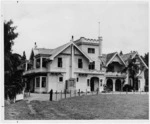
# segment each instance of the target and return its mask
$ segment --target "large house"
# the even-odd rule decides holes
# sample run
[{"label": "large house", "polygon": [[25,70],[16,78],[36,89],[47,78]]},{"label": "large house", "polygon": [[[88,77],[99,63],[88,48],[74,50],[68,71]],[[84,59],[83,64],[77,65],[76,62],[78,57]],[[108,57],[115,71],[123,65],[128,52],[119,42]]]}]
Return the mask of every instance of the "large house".
[{"label": "large house", "polygon": [[144,91],[145,83],[144,71],[148,68],[140,56],[137,52],[133,52],[126,54],[120,54],[116,52],[107,54],[102,54],[102,37],[98,37],[98,39],[89,39],[82,37],[79,39],[74,41],[73,36],[71,41],[65,44],[54,49],[37,48],[36,46],[31,52],[30,59],[26,63],[25,69],[24,74],[23,72],[24,77],[28,79],[28,86],[32,92],[48,92],[52,89],[58,92],[66,90],[78,91],[79,89],[84,92],[87,91],[95,91],[98,89],[100,92],[103,91],[105,87],[112,91],[122,91],[122,88],[127,84],[133,87],[133,80],[130,75],[128,69],[124,71],[128,66],[129,62],[128,60],[133,58],[136,60],[136,64],[141,67],[136,75],[137,79],[136,86],[136,91]]}]

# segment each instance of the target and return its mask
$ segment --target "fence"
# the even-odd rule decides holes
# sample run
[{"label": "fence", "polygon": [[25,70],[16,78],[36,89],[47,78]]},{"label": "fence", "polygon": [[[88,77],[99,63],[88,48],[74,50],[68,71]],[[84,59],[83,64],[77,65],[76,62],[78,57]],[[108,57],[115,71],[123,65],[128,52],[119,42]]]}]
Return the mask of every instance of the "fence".
[{"label": "fence", "polygon": [[107,94],[148,94],[148,92],[127,92],[129,91],[124,92],[120,91],[121,92],[117,91],[119,92],[112,92],[114,91],[108,92],[104,92],[94,91],[88,92],[86,89],[86,92],[81,92],[80,89],[78,90],[66,92],[64,92],[60,91],[62,92],[57,92],[57,91],[52,93],[52,94],[49,95],[49,99],[50,97],[52,98],[48,100],[53,101],[57,101],[68,98],[80,96],[92,95]]}]

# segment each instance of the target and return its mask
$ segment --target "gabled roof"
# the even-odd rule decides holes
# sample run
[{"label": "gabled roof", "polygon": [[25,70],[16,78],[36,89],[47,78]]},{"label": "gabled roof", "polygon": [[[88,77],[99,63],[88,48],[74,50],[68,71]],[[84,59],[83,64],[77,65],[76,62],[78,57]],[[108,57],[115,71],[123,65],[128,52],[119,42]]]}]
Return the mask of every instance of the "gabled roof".
[{"label": "gabled roof", "polygon": [[48,55],[52,54],[53,50],[53,49],[40,48],[35,48],[33,51],[35,55],[40,54],[48,54]]},{"label": "gabled roof", "polygon": [[75,44],[73,43],[75,42],[69,42],[65,44],[58,47],[54,49],[39,48],[36,48],[32,49],[30,57],[31,59],[31,55],[32,57],[34,53],[34,57],[35,56],[39,54],[51,55],[50,56],[50,60],[52,60],[59,54],[71,45],[74,45],[76,49],[77,49],[91,62],[93,62],[93,60],[84,52]]},{"label": "gabled roof", "polygon": [[33,59],[33,57],[39,54],[50,55],[51,55],[51,54],[53,50],[53,49],[39,48],[35,48],[31,50],[31,52],[29,60]]},{"label": "gabled roof", "polygon": [[132,53],[129,53],[121,55],[121,56],[125,63],[131,58],[136,57],[134,56],[138,53],[134,52],[130,52]]},{"label": "gabled roof", "polygon": [[141,57],[138,55],[139,58],[146,68],[147,70],[148,68],[148,67]]},{"label": "gabled roof", "polygon": [[123,60],[117,52],[112,52],[114,53],[104,54],[100,57],[100,59],[103,63],[105,66],[109,66],[107,65],[110,64],[110,63],[114,58],[117,54],[118,56],[124,65],[126,66],[125,62]]},{"label": "gabled roof", "polygon": [[101,62],[102,60],[103,65],[105,65],[106,67],[107,64],[111,59],[117,52],[113,52],[113,53],[106,54],[102,54],[102,56],[100,58]]},{"label": "gabled roof", "polygon": [[91,62],[93,62],[93,60],[83,51],[75,44],[73,42],[73,44],[85,57]]},{"label": "gabled roof", "polygon": [[109,63],[110,65],[110,63],[115,57],[115,56],[119,55],[118,56],[124,65],[126,66],[125,62],[123,60],[117,52],[113,52],[115,53],[107,54],[107,61],[106,65],[107,67]]},{"label": "gabled roof", "polygon": [[113,57],[114,56],[118,53],[116,52],[111,53],[107,54],[106,61],[106,66],[109,61],[110,63],[110,61]]},{"label": "gabled roof", "polygon": [[70,46],[71,42],[70,42],[68,43],[67,43],[54,49],[51,54],[50,59],[53,60],[57,55],[63,51],[68,47]]},{"label": "gabled roof", "polygon": [[100,56],[100,59],[103,65],[106,65],[106,60],[107,54],[102,54],[102,56]]},{"label": "gabled roof", "polygon": [[140,56],[141,55],[138,55],[138,53],[134,51],[134,52],[129,53],[125,54],[124,54],[121,56],[125,62],[126,63],[129,59],[133,59],[136,55],[139,57],[140,60],[147,69],[148,69],[148,67]]},{"label": "gabled roof", "polygon": [[77,48],[90,62],[94,61],[84,52],[76,45],[72,42],[70,42],[68,43],[63,45],[59,47],[58,47],[52,51],[52,55],[50,56],[50,60],[52,60],[59,54],[71,45],[75,46],[75,48]]}]

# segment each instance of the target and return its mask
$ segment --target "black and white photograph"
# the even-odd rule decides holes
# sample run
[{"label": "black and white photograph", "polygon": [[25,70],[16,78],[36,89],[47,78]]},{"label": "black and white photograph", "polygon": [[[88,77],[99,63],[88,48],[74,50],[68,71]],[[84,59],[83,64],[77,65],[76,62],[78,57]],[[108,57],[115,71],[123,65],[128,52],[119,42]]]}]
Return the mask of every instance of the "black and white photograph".
[{"label": "black and white photograph", "polygon": [[37,120],[44,121],[62,121],[64,124],[69,119],[71,124],[74,121],[81,121],[85,120],[87,124],[90,119],[94,124],[94,121],[112,123],[118,120],[125,123],[128,121],[147,123],[149,122],[149,2],[145,0],[141,1],[24,1],[20,0],[4,1],[1,1],[1,55],[2,55],[1,62],[1,111],[2,122],[9,122],[20,123],[28,120],[35,124]]}]

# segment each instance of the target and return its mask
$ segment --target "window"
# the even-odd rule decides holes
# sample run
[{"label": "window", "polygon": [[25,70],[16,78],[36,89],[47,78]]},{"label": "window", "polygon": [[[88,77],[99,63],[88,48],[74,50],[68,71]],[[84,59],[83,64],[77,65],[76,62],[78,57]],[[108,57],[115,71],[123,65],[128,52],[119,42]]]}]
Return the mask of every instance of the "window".
[{"label": "window", "polygon": [[83,64],[82,63],[82,59],[78,59],[78,68],[82,68]]},{"label": "window", "polygon": [[95,53],[95,49],[93,48],[88,48],[88,53]]},{"label": "window", "polygon": [[36,87],[40,87],[40,77],[37,77],[36,80]]},{"label": "window", "polygon": [[46,58],[42,58],[42,67],[45,67],[46,69]]},{"label": "window", "polygon": [[46,77],[42,77],[42,87],[46,87]]},{"label": "window", "polygon": [[63,77],[59,77],[59,82],[63,82]]},{"label": "window", "polygon": [[90,86],[90,81],[91,80],[87,79],[87,86]]},{"label": "window", "polygon": [[62,67],[62,58],[58,58],[58,67]]},{"label": "window", "polygon": [[40,58],[39,58],[37,59],[36,60],[36,68],[40,68]]},{"label": "window", "polygon": [[79,78],[77,78],[77,83],[79,80]]},{"label": "window", "polygon": [[32,61],[31,63],[27,63],[27,70],[29,70],[33,68],[33,66]]},{"label": "window", "polygon": [[94,70],[95,68],[95,62],[93,62],[89,64],[89,68],[90,70]]}]

